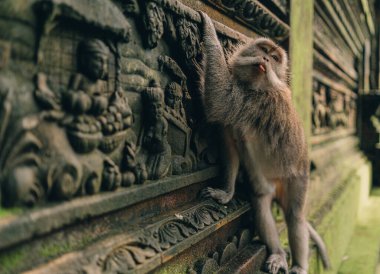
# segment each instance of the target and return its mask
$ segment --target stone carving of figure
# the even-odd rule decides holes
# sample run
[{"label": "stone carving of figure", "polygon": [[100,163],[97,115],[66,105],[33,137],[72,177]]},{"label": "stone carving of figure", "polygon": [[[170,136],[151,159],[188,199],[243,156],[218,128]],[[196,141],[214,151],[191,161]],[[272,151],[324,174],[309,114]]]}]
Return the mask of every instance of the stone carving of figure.
[{"label": "stone carving of figure", "polygon": [[345,102],[344,95],[343,95],[336,91],[332,90],[331,90],[330,94],[331,100],[329,104],[330,111],[331,113],[329,117],[330,117],[330,119],[329,123],[332,128],[335,128],[339,126],[346,126],[347,124],[347,119],[344,106]]},{"label": "stone carving of figure", "polygon": [[66,124],[69,140],[75,150],[81,153],[87,153],[99,146],[102,135],[102,125],[96,118],[105,112],[108,106],[108,99],[105,94],[106,92],[103,80],[108,76],[108,67],[109,49],[103,42],[97,39],[90,39],[79,42],[77,53],[77,57],[78,73],[72,76],[70,81],[68,90],[62,93],[62,103],[63,107],[67,112],[72,114],[72,121]]},{"label": "stone carving of figure", "polygon": [[[169,121],[171,130],[168,137],[172,151],[172,170],[173,174],[180,174],[191,171],[192,168],[195,162],[195,155],[191,152],[190,147],[191,130],[187,123],[185,110],[183,106],[183,89],[177,82],[172,82],[167,85],[165,92],[165,118]],[[183,139],[183,142],[178,141]]]},{"label": "stone carving of figure", "polygon": [[145,28],[147,32],[147,44],[149,48],[154,48],[157,46],[158,42],[164,34],[164,30],[165,14],[163,10],[158,4],[153,1],[148,1],[145,5],[145,13],[143,17]]},{"label": "stone carving of figure", "polygon": [[326,97],[326,87],[324,86],[320,86],[319,90],[314,91],[313,94],[313,124],[315,132],[319,131],[322,128],[326,127],[327,125],[328,109]]},{"label": "stone carving of figure", "polygon": [[143,138],[143,146],[147,151],[148,153],[146,161],[146,166],[149,179],[159,179],[169,174],[171,163],[171,149],[167,141],[168,127],[168,123],[164,116],[164,95],[162,90],[154,80],[153,80],[143,93],[145,104],[146,113],[145,130]]},{"label": "stone carving of figure", "polygon": [[167,112],[168,112],[177,119],[186,124],[186,116],[182,101],[183,99],[183,93],[182,88],[179,84],[175,82],[171,82],[166,88],[165,93],[165,102],[167,107],[165,108]]},{"label": "stone carving of figure", "polygon": [[105,97],[104,82],[108,75],[108,60],[110,52],[108,48],[101,40],[95,39],[80,41],[77,51],[78,73],[74,75],[71,79],[69,86],[70,91],[65,94],[66,96],[63,101],[65,107],[69,110],[79,114],[88,113],[95,115],[99,115],[104,112],[108,105],[107,97]]},{"label": "stone carving of figure", "polygon": [[[67,198],[77,193],[85,193],[89,194],[96,193],[101,189],[106,190],[113,190],[122,185],[126,186],[136,182],[137,165],[128,166],[134,159],[127,161],[122,159],[128,156],[123,149],[126,145],[126,132],[132,125],[132,113],[127,99],[121,90],[114,92],[109,97],[104,80],[108,78],[108,66],[110,54],[109,48],[99,39],[88,39],[79,43],[77,50],[77,73],[71,77],[68,89],[62,92],[60,96],[56,95],[47,87],[45,75],[39,74],[37,78],[37,88],[35,95],[38,102],[45,108],[50,109],[50,116],[58,117],[58,124],[65,128],[66,134],[61,138],[67,138],[70,145],[76,153],[70,152],[63,141],[56,149],[58,155],[65,154],[65,161],[70,158],[70,163],[76,163],[75,168],[69,169],[72,174],[78,174],[80,185],[71,188],[65,187],[64,192],[56,187],[61,187],[59,174],[62,168],[56,166],[51,173],[55,174],[50,181],[57,177],[57,183],[50,183],[55,186],[55,196],[62,198]],[[57,111],[60,115],[53,114]]]}]

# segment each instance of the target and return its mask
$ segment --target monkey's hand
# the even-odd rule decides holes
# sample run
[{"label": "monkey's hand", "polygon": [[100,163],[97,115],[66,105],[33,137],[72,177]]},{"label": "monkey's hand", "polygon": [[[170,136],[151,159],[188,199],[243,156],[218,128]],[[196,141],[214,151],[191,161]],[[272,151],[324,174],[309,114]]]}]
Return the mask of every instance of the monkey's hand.
[{"label": "monkey's hand", "polygon": [[210,17],[205,13],[201,11],[198,13],[200,13],[202,20],[203,26],[204,42],[206,46],[220,46],[219,40],[218,40],[215,28],[213,23]]},{"label": "monkey's hand", "polygon": [[222,204],[227,204],[232,198],[234,194],[234,192],[227,192],[221,189],[214,189],[210,187],[206,187],[208,188],[203,189],[200,194],[202,198],[212,198],[216,200],[218,202]]},{"label": "monkey's hand", "polygon": [[267,260],[265,264],[266,269],[269,273],[273,274],[282,273],[288,273],[288,267],[286,259],[284,255],[280,254],[271,254]]}]

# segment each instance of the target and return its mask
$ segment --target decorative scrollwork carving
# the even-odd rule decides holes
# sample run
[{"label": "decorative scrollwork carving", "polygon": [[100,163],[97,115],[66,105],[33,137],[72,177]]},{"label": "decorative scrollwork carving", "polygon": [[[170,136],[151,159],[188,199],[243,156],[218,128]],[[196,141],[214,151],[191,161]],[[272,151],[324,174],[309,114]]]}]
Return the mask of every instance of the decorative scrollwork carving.
[{"label": "decorative scrollwork carving", "polygon": [[245,229],[240,232],[238,236],[233,236],[231,240],[225,244],[221,252],[213,251],[209,257],[205,258],[200,258],[194,265],[190,266],[187,272],[188,274],[207,273],[213,273],[217,272],[220,268],[238,254],[238,251],[245,247],[251,242],[252,238],[251,232],[247,229]]},{"label": "decorative scrollwork carving", "polygon": [[257,1],[251,0],[208,0],[208,2],[225,11],[226,11],[239,19],[251,28],[261,34],[265,36],[269,36],[276,40],[280,41],[286,38],[289,34],[289,26],[282,21],[267,9],[264,5]]},{"label": "decorative scrollwork carving", "polygon": [[119,247],[114,249],[105,259],[102,263],[102,272],[107,273],[123,273],[129,270],[133,270],[139,265],[144,263],[148,260],[156,255],[156,251],[150,247],[140,242],[134,241],[127,244],[123,244],[123,245]]},{"label": "decorative scrollwork carving", "polygon": [[[137,269],[157,255],[180,243],[203,230],[207,227],[215,223],[237,209],[246,204],[238,200],[233,200],[226,206],[216,203],[215,201],[209,200],[199,205],[184,213],[177,215],[162,223],[158,223],[148,227],[143,231],[139,233],[131,240],[114,249],[108,254],[104,256],[104,259],[100,259],[98,263],[103,273],[117,273],[117,271],[122,269],[127,270],[133,270]],[[235,251],[231,252],[231,247],[226,247],[221,256],[223,262],[227,260],[237,253],[237,249],[246,245],[250,238],[245,231],[240,238],[239,245],[236,236],[232,242]]]}]

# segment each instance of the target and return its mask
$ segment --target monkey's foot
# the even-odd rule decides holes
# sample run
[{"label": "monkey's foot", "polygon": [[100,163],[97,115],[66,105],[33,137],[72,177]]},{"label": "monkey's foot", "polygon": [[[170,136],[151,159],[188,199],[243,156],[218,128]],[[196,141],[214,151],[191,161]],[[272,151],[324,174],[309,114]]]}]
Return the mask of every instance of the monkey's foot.
[{"label": "monkey's foot", "polygon": [[266,268],[267,271],[272,274],[283,273],[287,274],[288,272],[288,267],[285,256],[280,254],[274,254],[270,255],[265,264]]},{"label": "monkey's foot", "polygon": [[214,189],[210,187],[207,187],[201,191],[201,197],[206,198],[211,198],[215,199],[218,202],[222,204],[227,204],[232,198],[234,193],[232,192],[227,192],[223,190],[219,189]]},{"label": "monkey's foot", "polygon": [[290,269],[289,274],[307,274],[307,271],[302,268],[298,266],[294,266]]}]

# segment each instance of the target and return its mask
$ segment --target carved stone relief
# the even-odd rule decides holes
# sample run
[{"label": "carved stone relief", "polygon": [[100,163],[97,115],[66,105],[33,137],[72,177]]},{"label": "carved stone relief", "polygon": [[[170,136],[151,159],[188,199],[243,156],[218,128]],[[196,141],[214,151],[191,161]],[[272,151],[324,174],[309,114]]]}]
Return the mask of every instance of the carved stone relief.
[{"label": "carved stone relief", "polygon": [[[218,225],[220,225],[224,218],[229,218],[233,219],[249,210],[249,203],[234,198],[229,204],[222,205],[212,200],[204,200],[186,209],[181,210],[174,214],[165,216],[153,222],[150,219],[145,221],[143,228],[139,227],[132,227],[131,230],[119,232],[115,235],[109,235],[102,239],[91,244],[85,249],[78,251],[74,251],[65,255],[65,259],[59,258],[49,264],[43,265],[34,270],[37,273],[132,273],[137,272],[142,273],[146,273],[162,264],[162,260],[169,260],[173,254],[188,248],[192,240],[198,241],[211,234]],[[244,247],[250,240],[250,234],[246,231],[241,234],[238,244],[237,236],[233,241],[232,246],[227,248],[221,255],[221,261],[226,261],[236,254],[235,249]]]},{"label": "carved stone relief", "polygon": [[355,128],[356,102],[355,100],[356,96],[354,93],[344,93],[336,90],[326,85],[314,80],[313,85],[313,105],[312,116],[313,134],[320,134],[328,132],[339,127],[348,128]]},{"label": "carved stone relief", "polygon": [[262,4],[258,1],[248,0],[206,0],[210,3],[236,17],[263,36],[268,36],[279,41],[283,40],[288,36],[289,32],[289,26],[276,16],[272,13]]},{"label": "carved stone relief", "polygon": [[289,1],[287,0],[272,0],[273,3],[281,10],[283,14],[288,15],[289,11],[288,4],[289,6]]},{"label": "carved stone relief", "polygon": [[[28,205],[70,199],[76,196],[89,195],[142,183],[147,180],[156,180],[169,176],[187,173],[215,164],[215,156],[208,146],[203,116],[199,109],[200,103],[195,70],[201,54],[199,19],[196,13],[186,13],[175,0],[125,1],[77,1],[39,0],[28,4],[38,19],[35,23],[35,59],[29,59],[26,66],[17,65],[17,71],[13,65],[18,59],[13,60],[10,56],[22,56],[9,53],[9,42],[1,40],[0,79],[2,86],[0,96],[0,165],[1,203],[5,206]],[[238,41],[224,32],[221,38],[227,56],[233,51]],[[17,96],[20,83],[23,87],[24,99]],[[20,81],[18,77],[26,74],[33,76]],[[21,110],[14,108],[21,105],[27,106]]]},{"label": "carved stone relief", "polygon": [[238,236],[234,236],[223,248],[220,252],[214,250],[208,258],[202,258],[195,262],[193,266],[190,266],[187,272],[189,274],[193,274],[204,273],[202,274],[211,273],[215,273],[224,265],[235,256],[244,248],[251,243],[252,239],[251,232],[247,229],[245,229],[240,232]]},{"label": "carved stone relief", "polygon": [[318,82],[314,80],[313,86],[314,84],[313,99],[313,108],[312,119],[313,129],[315,133],[317,133],[328,126],[328,123],[329,109],[327,105],[327,98],[326,87],[322,85],[321,84],[318,88]]}]

